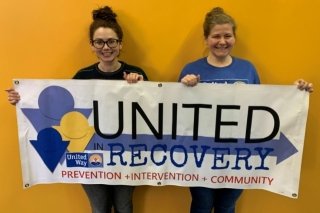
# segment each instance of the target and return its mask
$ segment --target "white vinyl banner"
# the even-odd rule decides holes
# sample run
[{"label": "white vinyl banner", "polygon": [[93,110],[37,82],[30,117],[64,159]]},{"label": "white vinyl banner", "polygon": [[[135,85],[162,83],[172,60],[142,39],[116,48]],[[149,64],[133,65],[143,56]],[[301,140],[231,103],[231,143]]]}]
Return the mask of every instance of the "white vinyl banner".
[{"label": "white vinyl banner", "polygon": [[298,197],[300,173],[309,100],[309,93],[298,90],[296,86],[225,84],[199,84],[194,87],[187,87],[180,83],[141,82],[130,84],[125,81],[93,80],[42,80],[16,79],[14,83],[16,91],[20,92],[21,100],[17,105],[18,128],[24,188],[41,183],[77,183],[121,185],[155,185],[199,186],[213,188],[263,189],[286,196],[294,198]]}]

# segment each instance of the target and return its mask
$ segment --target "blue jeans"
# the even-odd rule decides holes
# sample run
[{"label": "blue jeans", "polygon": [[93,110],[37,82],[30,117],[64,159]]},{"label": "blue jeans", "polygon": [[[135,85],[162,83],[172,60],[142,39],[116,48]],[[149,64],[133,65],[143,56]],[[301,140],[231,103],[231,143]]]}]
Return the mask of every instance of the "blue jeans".
[{"label": "blue jeans", "polygon": [[132,199],[134,188],[134,186],[114,185],[87,184],[82,184],[82,188],[83,187],[89,199],[90,205],[91,205],[92,213],[111,213],[112,207],[114,208],[114,213],[132,213],[133,211]]},{"label": "blue jeans", "polygon": [[215,189],[199,187],[191,187],[190,190],[192,198],[191,208],[190,209],[190,213],[211,213],[213,208],[214,209],[214,213],[235,213],[235,207],[237,199],[239,198],[243,190],[239,189],[229,189],[225,188],[219,189]]}]

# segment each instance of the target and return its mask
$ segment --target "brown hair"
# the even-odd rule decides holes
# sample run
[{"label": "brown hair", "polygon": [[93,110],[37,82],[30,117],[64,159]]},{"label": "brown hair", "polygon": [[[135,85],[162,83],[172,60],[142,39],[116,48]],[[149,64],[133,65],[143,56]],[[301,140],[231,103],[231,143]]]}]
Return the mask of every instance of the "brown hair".
[{"label": "brown hair", "polygon": [[205,20],[203,24],[203,28],[204,36],[206,39],[209,35],[211,30],[215,25],[226,24],[231,24],[232,26],[233,32],[235,36],[236,32],[236,24],[233,18],[229,15],[225,13],[223,9],[219,7],[216,7],[214,8],[206,14]]},{"label": "brown hair", "polygon": [[89,31],[89,37],[91,42],[93,39],[94,32],[99,28],[101,27],[106,28],[111,28],[117,35],[120,42],[122,41],[123,37],[123,32],[121,27],[118,23],[116,19],[117,15],[113,12],[111,8],[107,6],[92,11],[92,15],[93,21],[90,26]]}]

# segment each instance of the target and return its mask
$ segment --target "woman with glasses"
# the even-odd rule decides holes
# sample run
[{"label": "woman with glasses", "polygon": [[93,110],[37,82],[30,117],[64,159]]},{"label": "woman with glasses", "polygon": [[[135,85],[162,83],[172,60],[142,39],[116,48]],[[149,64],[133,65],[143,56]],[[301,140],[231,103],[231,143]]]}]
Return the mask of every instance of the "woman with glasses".
[{"label": "woman with glasses", "polygon": [[[127,80],[130,84],[139,81],[147,80],[147,76],[141,68],[131,65],[119,60],[118,57],[122,48],[123,31],[122,30],[116,19],[116,14],[112,11],[110,7],[107,6],[100,9],[94,10],[92,13],[93,17],[93,21],[90,26],[89,31],[89,36],[92,50],[94,51],[99,60],[98,62],[88,67],[82,69],[75,74],[74,79],[98,79]],[[114,185],[98,185],[83,184],[83,187],[90,201],[92,212],[97,213],[102,213],[111,212],[112,206],[115,213],[129,213],[133,212],[132,201],[134,186]]]},{"label": "woman with glasses", "polygon": [[[135,83],[139,81],[147,80],[147,76],[141,68],[131,65],[119,60],[118,57],[122,48],[123,33],[121,28],[116,19],[116,15],[109,6],[92,11],[93,21],[90,26],[89,31],[90,44],[92,49],[100,61],[82,69],[76,73],[73,79],[97,79],[120,80],[125,80],[130,83]],[[135,186],[91,184],[82,184],[83,187],[89,199],[92,210],[93,213],[111,213],[113,207],[115,213],[133,213],[132,199],[134,187]],[[20,94],[11,88],[7,90],[8,94],[8,99],[11,104],[16,104],[20,99]]]},{"label": "woman with glasses", "polygon": [[106,7],[96,10],[92,12],[93,17],[93,21],[90,26],[89,31],[89,36],[92,50],[94,51],[100,61],[88,67],[82,69],[75,74],[74,79],[107,79],[122,80],[124,79],[131,83],[136,82],[140,80],[147,80],[147,77],[143,70],[138,67],[127,64],[123,61],[119,61],[118,57],[122,48],[123,31],[121,27],[118,23],[116,19],[116,14],[112,11],[110,7],[106,6]]}]

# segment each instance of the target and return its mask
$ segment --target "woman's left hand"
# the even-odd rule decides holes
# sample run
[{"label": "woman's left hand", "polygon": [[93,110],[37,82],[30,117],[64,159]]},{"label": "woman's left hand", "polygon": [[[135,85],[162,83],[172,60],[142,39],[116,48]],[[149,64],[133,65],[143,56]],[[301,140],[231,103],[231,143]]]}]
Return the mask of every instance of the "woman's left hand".
[{"label": "woman's left hand", "polygon": [[299,79],[294,82],[298,89],[308,91],[306,92],[312,93],[314,91],[313,84],[308,82],[303,79]]},{"label": "woman's left hand", "polygon": [[129,83],[137,83],[138,81],[142,81],[144,80],[143,75],[141,75],[137,73],[128,73],[128,75],[125,71],[123,75],[124,80],[125,80]]}]

